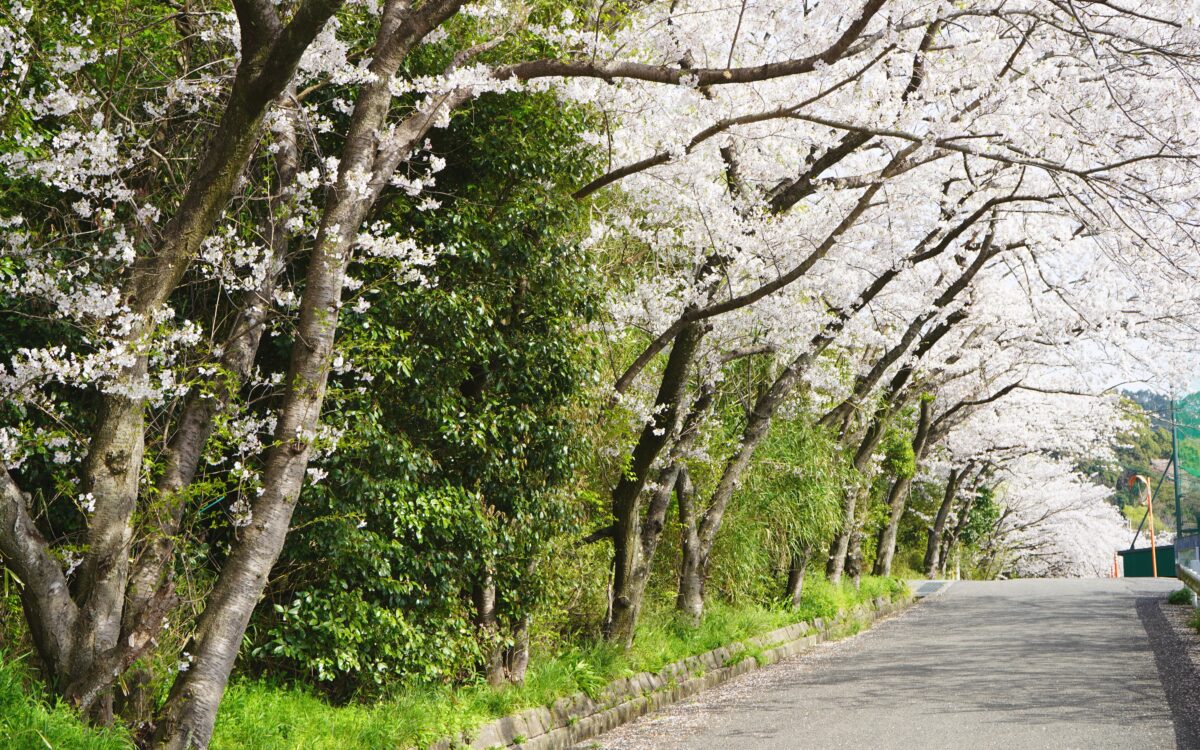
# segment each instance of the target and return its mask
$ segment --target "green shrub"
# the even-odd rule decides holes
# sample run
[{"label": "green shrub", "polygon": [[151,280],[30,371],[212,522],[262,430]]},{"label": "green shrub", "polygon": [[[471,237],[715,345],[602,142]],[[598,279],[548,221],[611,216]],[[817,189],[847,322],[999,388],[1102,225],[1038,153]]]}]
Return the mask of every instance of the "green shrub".
[{"label": "green shrub", "polygon": [[589,256],[579,245],[589,232],[588,210],[569,195],[593,170],[588,153],[575,147],[588,116],[543,93],[481,97],[431,136],[433,152],[446,155],[437,183],[443,211],[423,211],[402,195],[389,203],[381,218],[410,230],[420,246],[445,249],[425,271],[436,284],[389,286],[398,269],[392,259],[365,259],[354,273],[371,292],[369,308],[342,313],[362,323],[342,328],[338,353],[372,384],[367,389],[356,379],[333,379],[325,406],[344,428],[338,451],[321,462],[326,480],[308,485],[267,595],[270,603],[255,615],[249,672],[271,680],[309,682],[335,700],[378,698],[393,687],[461,681],[476,673],[498,643],[480,637],[473,623],[472,592],[488,581],[495,587],[500,639],[507,638],[546,596],[543,560],[558,536],[575,536],[573,496],[566,491],[576,478],[577,440],[573,413],[592,381],[591,350],[582,338],[600,294],[586,273]]},{"label": "green shrub", "polygon": [[1187,587],[1174,591],[1169,595],[1167,600],[1169,604],[1178,605],[1187,605],[1192,603],[1192,593]]}]

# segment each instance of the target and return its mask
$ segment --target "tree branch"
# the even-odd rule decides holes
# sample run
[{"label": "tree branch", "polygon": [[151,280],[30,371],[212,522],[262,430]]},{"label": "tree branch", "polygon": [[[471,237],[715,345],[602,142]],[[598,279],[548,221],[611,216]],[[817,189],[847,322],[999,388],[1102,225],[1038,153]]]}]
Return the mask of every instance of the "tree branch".
[{"label": "tree branch", "polygon": [[812,72],[818,68],[833,64],[844,56],[887,0],[868,0],[861,14],[852,22],[838,39],[822,52],[806,57],[755,66],[731,68],[680,68],[631,62],[564,61],[547,59],[520,63],[499,68],[495,75],[502,80],[514,77],[523,80],[550,77],[577,77],[596,78],[608,81],[620,78],[675,85],[687,82],[698,87],[756,82]]}]

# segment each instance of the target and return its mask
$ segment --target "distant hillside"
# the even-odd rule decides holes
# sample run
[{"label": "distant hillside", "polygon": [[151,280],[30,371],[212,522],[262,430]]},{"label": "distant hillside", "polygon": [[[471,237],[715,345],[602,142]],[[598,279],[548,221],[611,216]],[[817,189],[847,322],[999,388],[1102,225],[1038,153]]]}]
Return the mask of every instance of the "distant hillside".
[{"label": "distant hillside", "polygon": [[1169,398],[1159,393],[1147,390],[1139,390],[1135,391],[1122,391],[1122,395],[1142,407],[1151,416],[1151,423],[1155,426],[1169,431],[1171,402]]},{"label": "distant hillside", "polygon": [[[1099,461],[1081,467],[1095,480],[1115,490],[1113,500],[1126,514],[1140,519],[1141,514],[1133,509],[1143,504],[1138,488],[1128,486],[1130,477],[1140,474],[1149,478],[1154,488],[1162,481],[1155,504],[1156,516],[1169,528],[1174,529],[1174,471],[1169,471],[1163,476],[1172,454],[1171,401],[1167,396],[1147,390],[1121,392],[1132,413],[1133,427],[1117,436],[1112,447],[1118,459],[1115,464]],[[1181,490],[1181,504],[1185,527],[1195,526],[1200,512],[1200,478],[1184,472]],[[1180,430],[1180,456],[1184,469],[1200,468],[1200,434],[1191,430]],[[1189,394],[1181,410],[1185,415],[1196,412],[1200,394]],[[1188,418],[1181,418],[1181,424],[1188,424]]]}]

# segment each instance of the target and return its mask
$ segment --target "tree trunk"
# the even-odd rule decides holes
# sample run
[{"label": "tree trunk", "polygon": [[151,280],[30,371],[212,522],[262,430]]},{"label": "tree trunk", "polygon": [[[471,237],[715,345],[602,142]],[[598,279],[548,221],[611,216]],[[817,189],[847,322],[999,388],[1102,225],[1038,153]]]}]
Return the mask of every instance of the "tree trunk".
[{"label": "tree trunk", "polygon": [[852,539],[859,524],[859,516],[863,511],[861,507],[867,504],[869,488],[866,484],[866,474],[870,464],[870,457],[884,432],[884,422],[892,414],[885,403],[877,412],[860,439],[853,463],[854,468],[863,478],[862,483],[846,492],[843,502],[841,525],[832,542],[826,567],[826,576],[829,583],[839,584],[846,567],[846,562],[851,550]]},{"label": "tree trunk", "polygon": [[[632,461],[613,491],[613,540],[614,548],[612,593],[604,630],[605,640],[628,647],[632,642],[650,563],[645,557],[641,511],[641,498],[648,474],[654,462],[675,432],[682,402],[685,396],[689,372],[706,329],[700,324],[691,324],[675,339],[657,395],[655,416],[644,428],[632,454]],[[668,486],[661,482],[655,496],[663,503],[668,502],[674,482],[674,474],[670,473]],[[664,474],[660,480],[669,478]]]},{"label": "tree trunk", "polygon": [[[836,337],[846,320],[845,311],[827,325],[813,340],[810,350],[797,356],[756,401],[748,416],[740,441],[732,456],[727,462],[704,512],[696,521],[696,533],[693,546],[689,549],[685,546],[677,602],[678,608],[698,623],[703,611],[704,583],[707,577],[710,556],[726,510],[757,447],[766,437],[776,411],[787,399],[812,362]],[[694,494],[689,482],[688,492]]]},{"label": "tree trunk", "polygon": [[[860,512],[856,520],[855,526],[850,535],[845,568],[846,573],[850,578],[855,589],[859,588],[863,571],[863,558],[862,543],[865,533],[865,512]],[[867,502],[862,502],[862,510],[865,511],[869,507]]]},{"label": "tree trunk", "polygon": [[676,609],[694,625],[698,625],[703,614],[704,596],[704,578],[706,563],[698,531],[697,510],[695,506],[695,492],[685,468],[680,472],[676,485],[681,531],[681,559],[676,604]]},{"label": "tree trunk", "polygon": [[872,573],[877,576],[890,576],[895,550],[899,523],[905,509],[906,501],[911,487],[912,477],[901,477],[896,479],[891,483],[887,501],[890,512],[887,523],[881,528],[877,543],[877,554]]},{"label": "tree trunk", "polygon": [[862,525],[865,521],[865,514],[869,504],[869,487],[854,487],[847,492],[843,504],[842,526],[832,542],[826,568],[827,581],[834,584],[840,583],[844,573],[849,573],[854,579],[856,587],[861,575],[861,547]]},{"label": "tree trunk", "polygon": [[[410,147],[391,142],[381,149],[378,139],[391,105],[390,81],[414,43],[458,10],[460,0],[445,0],[410,11],[406,3],[392,2],[384,9],[375,56],[369,67],[375,79],[363,86],[354,108],[335,187],[329,191],[321,225],[310,260],[283,401],[279,410],[274,443],[266,455],[262,492],[252,505],[252,519],[233,546],[199,619],[188,649],[193,656],[191,667],[177,678],[162,710],[154,742],[157,749],[176,750],[208,747],[221,698],[251,615],[284,542],[302,485],[320,418],[333,353],[345,274],[359,226],[391,177],[394,163],[380,164]],[[413,142],[430,128],[437,113],[421,111],[395,129]],[[350,184],[364,174],[370,177],[366,193]],[[443,101],[430,105],[440,111]]]},{"label": "tree trunk", "polygon": [[939,560],[940,546],[947,519],[957,494],[961,473],[959,469],[953,469],[949,475],[943,500],[936,515],[934,523],[929,532],[924,565],[926,576],[931,579],[936,577],[939,569]]},{"label": "tree trunk", "polygon": [[126,619],[128,628],[163,581],[164,569],[175,549],[174,540],[183,518],[185,504],[182,492],[193,480],[202,454],[215,426],[215,418],[226,409],[251,373],[266,325],[271,316],[275,295],[291,242],[291,233],[286,226],[294,211],[293,201],[300,162],[298,131],[298,109],[294,102],[295,91],[290,88],[275,104],[282,116],[272,130],[276,148],[273,159],[278,186],[269,201],[269,219],[261,229],[270,249],[270,261],[260,284],[243,295],[239,312],[229,330],[217,374],[207,386],[193,389],[186,402],[164,457],[164,470],[155,485],[156,492],[164,501],[153,505],[151,530],[141,545],[130,581]]},{"label": "tree trunk", "polygon": [[955,524],[945,538],[943,542],[942,551],[940,555],[940,568],[942,576],[945,577],[950,554],[956,546],[968,520],[977,495],[975,491],[979,477],[977,474],[975,481],[962,504],[957,511]]},{"label": "tree trunk", "polygon": [[530,620],[529,616],[525,614],[514,634],[514,644],[507,649],[505,656],[505,667],[507,680],[514,684],[523,684],[526,675],[529,659],[529,628]]},{"label": "tree trunk", "polygon": [[[299,166],[299,148],[296,125],[297,111],[290,91],[276,103],[283,115],[273,131],[277,148],[274,158],[278,187],[270,199],[269,221],[263,229],[271,254],[267,271],[258,287],[244,293],[240,310],[229,330],[217,374],[208,387],[192,389],[164,455],[164,470],[154,486],[160,501],[152,505],[146,536],[139,544],[129,577],[122,627],[125,637],[147,627],[147,616],[163,596],[174,600],[173,583],[166,569],[175,551],[175,541],[186,510],[186,488],[191,484],[203,452],[215,426],[216,417],[228,407],[251,372],[265,327],[271,315],[275,290],[283,270],[291,238],[285,224],[292,215],[295,181]],[[122,714],[134,722],[151,722],[152,697],[138,694],[149,687],[149,674],[139,674],[125,681]],[[93,687],[85,682],[75,684],[67,697],[77,702]]]},{"label": "tree trunk", "polygon": [[472,588],[472,601],[474,608],[474,619],[479,641],[483,646],[485,657],[485,674],[487,682],[494,687],[505,683],[505,649],[501,643],[496,610],[496,590],[494,580],[489,573]]},{"label": "tree trunk", "polygon": [[806,570],[812,553],[812,545],[807,545],[799,551],[793,552],[791,556],[785,592],[793,608],[799,607],[802,601],[803,587]]},{"label": "tree trunk", "polygon": [[[5,528],[0,534],[0,552],[26,583],[26,588],[48,584],[51,588],[22,595],[36,645],[50,674],[50,684],[96,723],[107,723],[111,718],[111,685],[151,644],[161,625],[165,599],[156,597],[151,621],[139,622],[134,632],[122,633],[133,538],[133,518],[138,502],[145,434],[144,404],[141,398],[112,393],[102,396],[82,473],[82,488],[93,495],[95,510],[89,519],[85,552],[73,600],[59,579],[42,575],[47,545],[32,526],[23,507],[3,508]],[[271,10],[274,23],[242,25],[241,60],[222,115],[191,175],[174,215],[164,226],[155,247],[137,260],[123,293],[134,322],[124,340],[138,343],[153,325],[153,314],[173,294],[195,253],[228,202],[234,186],[258,144],[263,114],[291,79],[301,54],[340,4],[335,0],[312,0],[298,9],[285,29]],[[121,376],[123,383],[137,387],[147,374],[146,355],[139,355]],[[5,469],[3,502],[14,496],[22,507],[22,496]]]},{"label": "tree trunk", "polygon": [[[873,572],[876,576],[890,576],[895,550],[899,523],[902,517],[913,479],[913,475],[895,478],[890,487],[887,501],[890,513],[887,524],[882,528],[877,545],[877,554]],[[921,398],[918,422],[912,443],[914,458],[914,474],[926,451],[930,432],[932,401],[928,398]]]}]

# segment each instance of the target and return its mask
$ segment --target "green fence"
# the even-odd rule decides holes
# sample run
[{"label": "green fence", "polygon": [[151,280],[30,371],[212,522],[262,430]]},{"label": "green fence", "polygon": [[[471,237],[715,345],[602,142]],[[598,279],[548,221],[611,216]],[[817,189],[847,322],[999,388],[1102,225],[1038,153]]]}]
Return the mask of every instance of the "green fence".
[{"label": "green fence", "polygon": [[[1153,566],[1150,547],[1119,551],[1123,564],[1123,577],[1153,577]],[[1170,545],[1161,545],[1156,547],[1157,553],[1157,564],[1158,578],[1176,578],[1175,567],[1175,548]]]}]

